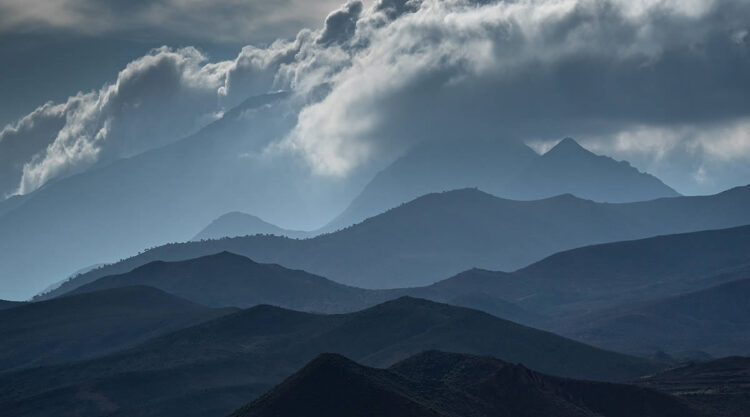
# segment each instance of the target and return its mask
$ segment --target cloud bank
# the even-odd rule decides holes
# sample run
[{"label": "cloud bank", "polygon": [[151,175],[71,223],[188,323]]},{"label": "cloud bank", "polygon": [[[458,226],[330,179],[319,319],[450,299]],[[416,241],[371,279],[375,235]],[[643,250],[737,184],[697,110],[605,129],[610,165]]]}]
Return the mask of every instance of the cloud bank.
[{"label": "cloud bank", "polygon": [[294,153],[318,175],[341,178],[368,164],[392,157],[417,142],[434,139],[494,138],[498,140],[549,141],[566,136],[581,137],[590,148],[633,159],[637,166],[665,177],[682,192],[707,192],[748,181],[748,170],[721,168],[729,162],[740,167],[750,161],[748,122],[750,115],[750,3],[738,0],[647,0],[635,2],[622,0],[522,0],[502,2],[459,0],[378,0],[370,7],[353,0],[328,15],[322,29],[301,31],[293,40],[279,40],[266,47],[246,46],[233,61],[210,63],[195,49],[159,49],[127,66],[115,82],[99,91],[73,97],[63,104],[47,104],[0,134],[0,156],[11,146],[15,153],[3,162],[1,175],[20,178],[15,191],[26,193],[59,176],[172,141],[194,130],[248,96],[276,90],[291,90],[298,124],[284,138],[267,143],[269,151]]}]

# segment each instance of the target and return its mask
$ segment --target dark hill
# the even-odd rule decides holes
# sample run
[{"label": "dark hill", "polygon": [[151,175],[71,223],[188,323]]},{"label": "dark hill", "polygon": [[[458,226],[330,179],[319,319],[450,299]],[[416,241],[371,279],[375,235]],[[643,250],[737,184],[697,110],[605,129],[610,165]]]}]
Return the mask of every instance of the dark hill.
[{"label": "dark hill", "polygon": [[156,261],[137,268],[125,274],[109,276],[78,288],[75,292],[84,292],[135,285],[148,285],[203,305],[214,307],[233,306],[243,308],[261,304],[268,304],[301,311],[333,312],[354,311],[386,299],[364,290],[345,286],[303,271],[286,269],[278,265],[257,263],[245,257],[226,252],[178,262]]},{"label": "dark hill", "polygon": [[2,310],[19,306],[23,304],[23,302],[13,301],[4,300],[0,300],[0,310]]},{"label": "dark hill", "polygon": [[[662,351],[677,353],[700,351],[716,356],[750,353],[750,279],[743,279],[703,290],[633,306],[627,306],[599,312],[581,319],[573,325],[581,326],[573,331],[576,339],[615,350],[641,354]],[[736,275],[750,277],[750,270],[744,270]]]},{"label": "dark hill", "polygon": [[387,370],[370,368],[355,363],[341,356],[332,354],[321,355],[268,393],[232,414],[231,417],[268,417],[272,416],[327,417],[349,417],[382,415],[415,416],[535,417],[542,416],[571,417],[684,417],[701,415],[681,401],[668,395],[632,386],[578,381],[547,376],[518,365],[510,364],[494,358],[428,351],[396,364]]},{"label": "dark hill", "polygon": [[149,287],[127,287],[64,297],[52,300],[26,304],[0,312],[0,371],[33,366],[40,366],[91,358],[134,346],[150,338],[220,316],[229,312],[225,309],[213,309],[198,305]]},{"label": "dark hill", "polygon": [[46,296],[55,296],[104,276],[124,273],[154,260],[177,261],[225,251],[236,253],[264,263],[274,263],[324,276],[344,284],[368,288],[388,288],[426,285],[473,267],[494,270],[510,270],[527,265],[559,251],[587,245],[669,234],[750,224],[750,187],[742,187],[715,196],[670,198],[641,203],[617,204],[596,203],[566,195],[544,200],[523,202],[500,199],[476,190],[467,189],[428,195],[338,232],[300,240],[270,236],[256,236],[160,246],[124,261],[86,273],[68,282]]},{"label": "dark hill", "polygon": [[687,401],[706,412],[706,414],[715,417],[736,417],[750,415],[750,358],[744,357],[729,357],[705,362],[693,362],[638,380],[637,383],[643,386],[658,389],[675,395]]},{"label": "dark hill", "polygon": [[10,410],[12,415],[98,416],[103,414],[154,416],[173,415],[192,416],[225,415],[266,391],[323,352],[339,353],[371,366],[387,366],[423,350],[438,349],[493,356],[558,375],[590,379],[627,379],[652,372],[657,368],[651,362],[594,348],[548,333],[521,326],[477,311],[411,298],[400,298],[357,313],[327,316],[290,311],[275,307],[260,306],[159,337],[129,351],[89,361],[0,375],[0,385],[9,388],[0,392],[0,409]]}]

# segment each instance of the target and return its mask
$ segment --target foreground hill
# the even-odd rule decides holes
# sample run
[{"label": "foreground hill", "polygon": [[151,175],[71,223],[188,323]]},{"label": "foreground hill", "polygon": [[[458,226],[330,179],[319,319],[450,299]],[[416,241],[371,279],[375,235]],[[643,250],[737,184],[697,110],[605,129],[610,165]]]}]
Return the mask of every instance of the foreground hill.
[{"label": "foreground hill", "polygon": [[0,312],[0,371],[26,367],[47,365],[84,359],[98,356],[134,346],[150,338],[227,314],[228,310],[212,309],[192,303],[149,287],[126,287],[65,297],[36,303],[30,303]]},{"label": "foreground hill", "polygon": [[734,417],[750,415],[750,358],[744,357],[730,357],[711,361],[686,364],[636,381],[640,385],[668,392],[693,404],[698,408],[705,411],[707,415],[718,417]]},{"label": "foreground hill", "polygon": [[2,310],[19,306],[23,304],[23,302],[12,301],[4,300],[0,300],[0,310]]},{"label": "foreground hill", "polygon": [[529,264],[559,251],[587,245],[660,235],[750,224],[750,187],[741,187],[714,196],[669,198],[640,203],[614,204],[597,203],[567,195],[536,201],[520,201],[504,200],[476,190],[468,189],[428,195],[338,232],[301,240],[270,236],[254,236],[161,246],[120,262],[80,275],[48,295],[54,296],[107,275],[120,274],[155,260],[178,261],[226,251],[249,257],[257,262],[274,263],[324,276],[344,284],[368,288],[388,288],[426,285],[473,267],[494,270],[512,270]]},{"label": "foreground hill", "polygon": [[513,141],[491,140],[473,140],[428,142],[415,147],[378,174],[353,201],[346,210],[321,230],[328,233],[357,223],[425,194],[464,188],[476,188],[504,198],[527,200],[542,199],[568,193],[581,198],[604,202],[629,202],[651,200],[664,197],[674,197],[680,195],[655,177],[638,171],[626,162],[618,162],[610,158],[593,154],[579,145],[572,138],[566,138],[541,157],[527,146]]},{"label": "foreground hill", "polygon": [[225,415],[268,390],[318,355],[325,352],[340,353],[370,366],[387,366],[424,350],[437,349],[493,356],[556,375],[589,379],[623,380],[654,372],[655,365],[647,361],[598,349],[548,333],[521,326],[477,311],[411,298],[400,298],[360,312],[342,315],[320,315],[297,312],[266,306],[259,306],[154,339],[126,352],[88,361],[0,375],[0,385],[9,388],[0,392],[0,408],[14,415],[41,416],[83,416],[120,415],[161,416],[165,415],[200,416]]},{"label": "foreground hill", "polygon": [[331,354],[321,355],[262,397],[233,413],[230,417],[270,417],[274,416],[323,417],[351,417],[384,415],[426,417],[471,416],[479,417],[502,416],[525,417],[553,416],[558,417],[685,417],[702,415],[680,400],[659,392],[626,385],[586,382],[552,377],[493,358],[431,351],[413,356],[386,369],[367,368],[339,355]]}]

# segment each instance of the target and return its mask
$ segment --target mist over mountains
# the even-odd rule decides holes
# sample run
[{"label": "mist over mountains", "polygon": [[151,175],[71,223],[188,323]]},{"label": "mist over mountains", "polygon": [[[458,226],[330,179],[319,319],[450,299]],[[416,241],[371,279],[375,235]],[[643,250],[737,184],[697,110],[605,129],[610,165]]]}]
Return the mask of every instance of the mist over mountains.
[{"label": "mist over mountains", "polygon": [[233,1],[26,0],[0,3],[0,324],[0,417],[376,417],[738,417],[750,415],[750,88],[750,3],[744,0],[516,0]]}]

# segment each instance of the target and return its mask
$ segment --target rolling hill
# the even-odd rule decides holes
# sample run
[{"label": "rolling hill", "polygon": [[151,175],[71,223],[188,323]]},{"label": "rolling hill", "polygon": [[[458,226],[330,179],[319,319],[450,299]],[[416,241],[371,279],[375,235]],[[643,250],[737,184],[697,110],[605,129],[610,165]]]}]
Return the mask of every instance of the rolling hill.
[{"label": "rolling hill", "polygon": [[192,303],[149,287],[138,286],[121,288],[62,297],[53,300],[25,304],[21,306],[0,311],[0,372],[26,367],[35,367],[92,358],[134,346],[151,338],[229,313],[229,309],[212,309]]},{"label": "rolling hill", "polygon": [[231,417],[260,417],[283,416],[314,417],[351,417],[384,415],[426,417],[473,416],[478,417],[502,416],[525,417],[553,416],[560,417],[677,417],[700,416],[701,414],[678,399],[653,390],[645,390],[634,386],[580,381],[552,377],[493,358],[431,351],[413,356],[386,369],[367,368],[339,355],[325,354],[318,357],[292,376],[263,396],[232,414]]},{"label": "rolling hill", "polygon": [[729,357],[703,362],[691,362],[635,381],[640,385],[664,391],[683,399],[713,417],[735,417],[748,415],[750,408],[750,358],[744,357]]},{"label": "rolling hill", "polygon": [[293,237],[306,237],[310,233],[299,231],[294,231],[281,228],[265,221],[256,216],[239,212],[231,212],[221,216],[212,222],[198,233],[192,240],[199,241],[199,240],[218,239],[225,237],[250,236],[258,234],[267,234],[279,236]]},{"label": "rolling hill", "polygon": [[[428,285],[471,268],[494,270],[512,270],[523,267],[560,251],[593,244],[744,225],[750,223],[750,185],[711,196],[667,198],[645,202],[621,204],[598,203],[566,195],[535,201],[504,200],[471,188],[424,196],[344,230],[307,239],[292,239],[275,236],[251,236],[211,241],[164,245],[117,263],[80,275],[48,295],[54,296],[107,275],[121,274],[155,260],[179,261],[225,251],[233,252],[263,263],[276,263],[288,268],[300,269],[329,278],[340,283],[366,288],[392,288]],[[628,263],[625,258],[613,262]]]},{"label": "rolling hill", "polygon": [[0,375],[0,385],[8,388],[0,392],[0,408],[14,415],[98,416],[103,414],[154,416],[172,415],[195,416],[225,415],[265,392],[321,353],[333,351],[371,366],[388,366],[424,350],[436,349],[493,356],[556,375],[589,379],[623,380],[654,372],[658,366],[652,362],[595,348],[548,333],[518,325],[477,311],[407,297],[387,302],[360,312],[341,315],[321,315],[297,312],[269,306],[258,306],[205,323],[158,337],[131,350],[92,360]]}]

